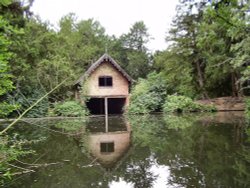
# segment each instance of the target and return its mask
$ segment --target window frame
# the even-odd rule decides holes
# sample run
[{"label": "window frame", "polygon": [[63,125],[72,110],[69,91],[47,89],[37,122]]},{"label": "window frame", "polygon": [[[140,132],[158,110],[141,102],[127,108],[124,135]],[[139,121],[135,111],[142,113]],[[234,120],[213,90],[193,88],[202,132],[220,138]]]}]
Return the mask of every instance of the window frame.
[{"label": "window frame", "polygon": [[104,154],[105,153],[111,153],[115,152],[115,143],[113,142],[101,142],[100,145],[100,152]]},{"label": "window frame", "polygon": [[98,86],[101,87],[113,87],[113,77],[112,76],[108,76],[104,75],[106,76],[99,76],[98,79]]}]

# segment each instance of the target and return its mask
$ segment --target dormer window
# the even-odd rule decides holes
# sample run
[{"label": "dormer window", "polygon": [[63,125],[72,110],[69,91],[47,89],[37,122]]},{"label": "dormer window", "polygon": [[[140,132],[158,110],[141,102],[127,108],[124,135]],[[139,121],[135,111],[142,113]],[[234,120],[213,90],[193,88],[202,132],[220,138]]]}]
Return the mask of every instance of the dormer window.
[{"label": "dormer window", "polygon": [[113,81],[111,76],[100,76],[99,79],[99,86],[102,87],[112,87],[113,85]]}]

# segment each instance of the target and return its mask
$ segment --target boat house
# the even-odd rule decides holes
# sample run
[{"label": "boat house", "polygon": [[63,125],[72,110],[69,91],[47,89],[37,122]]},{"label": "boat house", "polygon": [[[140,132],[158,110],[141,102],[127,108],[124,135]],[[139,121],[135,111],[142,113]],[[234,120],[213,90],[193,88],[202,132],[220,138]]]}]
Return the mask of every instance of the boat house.
[{"label": "boat house", "polygon": [[[75,95],[76,99],[82,101],[80,102],[85,102],[91,114],[119,114],[123,113],[124,108],[129,104],[129,89],[131,84],[133,80],[119,65],[112,57],[105,53],[104,55],[99,58],[96,62],[92,64],[84,74],[76,81],[75,86]],[[83,94],[89,100],[83,101],[81,95]]]}]

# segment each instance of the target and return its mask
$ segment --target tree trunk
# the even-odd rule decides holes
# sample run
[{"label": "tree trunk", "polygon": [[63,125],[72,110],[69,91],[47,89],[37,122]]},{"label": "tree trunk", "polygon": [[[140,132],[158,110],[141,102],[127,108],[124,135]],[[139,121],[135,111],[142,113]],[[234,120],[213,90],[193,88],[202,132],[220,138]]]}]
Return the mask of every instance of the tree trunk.
[{"label": "tree trunk", "polygon": [[236,72],[232,72],[231,74],[232,90],[232,96],[235,97],[239,97],[243,96],[243,94],[241,88],[241,82],[240,84],[238,76]]},{"label": "tree trunk", "polygon": [[204,86],[205,85],[204,82],[204,76],[201,68],[200,63],[199,61],[196,61],[196,66],[198,77],[198,83],[201,91],[202,97],[203,99],[207,99],[209,98],[206,90]]},{"label": "tree trunk", "polygon": [[231,73],[231,77],[232,91],[232,95],[233,97],[237,97],[237,94],[235,82],[235,76],[234,72]]}]

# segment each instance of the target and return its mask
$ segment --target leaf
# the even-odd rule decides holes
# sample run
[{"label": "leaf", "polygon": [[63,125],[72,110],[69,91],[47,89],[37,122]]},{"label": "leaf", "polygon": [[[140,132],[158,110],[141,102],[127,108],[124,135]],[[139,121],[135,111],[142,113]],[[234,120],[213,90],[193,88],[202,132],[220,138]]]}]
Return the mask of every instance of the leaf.
[{"label": "leaf", "polygon": [[9,6],[7,5],[11,4],[11,0],[1,0],[0,4],[2,4],[4,6]]}]

